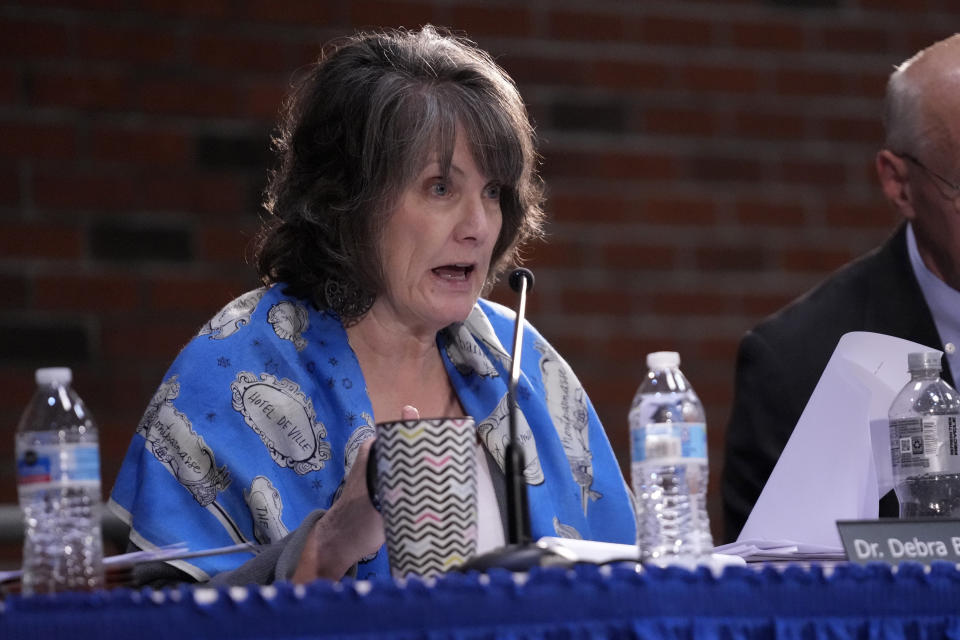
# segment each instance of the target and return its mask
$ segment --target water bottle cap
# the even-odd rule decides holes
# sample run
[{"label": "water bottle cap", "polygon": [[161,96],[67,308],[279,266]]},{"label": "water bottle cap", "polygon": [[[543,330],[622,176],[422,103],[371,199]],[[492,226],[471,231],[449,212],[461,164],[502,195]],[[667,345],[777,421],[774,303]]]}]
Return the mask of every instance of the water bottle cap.
[{"label": "water bottle cap", "polygon": [[674,367],[678,367],[680,363],[680,357],[678,352],[672,351],[660,351],[649,353],[646,358],[646,364],[649,369],[661,369]]},{"label": "water bottle cap", "polygon": [[44,386],[50,386],[58,384],[63,385],[69,385],[72,381],[72,370],[67,367],[50,367],[37,369],[35,373],[35,378],[36,384]]},{"label": "water bottle cap", "polygon": [[935,369],[940,371],[942,367],[941,362],[941,354],[934,351],[927,351],[923,352],[908,353],[908,370],[911,371],[929,369]]}]

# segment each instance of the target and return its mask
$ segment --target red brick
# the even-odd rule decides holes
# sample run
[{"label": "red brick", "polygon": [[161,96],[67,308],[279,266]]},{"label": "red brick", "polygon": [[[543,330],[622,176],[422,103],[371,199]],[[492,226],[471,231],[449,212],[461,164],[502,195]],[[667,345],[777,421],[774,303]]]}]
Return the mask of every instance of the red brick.
[{"label": "red brick", "polygon": [[823,96],[848,95],[856,81],[856,77],[842,73],[823,70],[809,70],[787,69],[776,72],[775,81],[778,93],[791,96],[802,96],[806,95]]},{"label": "red brick", "polygon": [[104,327],[100,340],[102,356],[105,360],[121,363],[136,362],[146,365],[157,364],[169,364],[189,340],[196,335],[204,321],[197,315],[192,321],[175,319],[168,315],[162,319],[129,318]]},{"label": "red brick", "polygon": [[759,23],[738,23],[731,26],[732,41],[736,46],[753,49],[795,51],[803,49],[805,44],[804,29],[793,24],[776,23],[769,21]]},{"label": "red brick", "polygon": [[227,117],[241,114],[241,92],[235,84],[190,77],[164,78],[143,81],[137,96],[139,108],[148,113]]},{"label": "red brick", "polygon": [[23,5],[35,9],[39,7],[64,8],[74,11],[91,9],[96,10],[125,9],[129,8],[129,4],[128,0],[9,0],[4,4],[13,5]]},{"label": "red brick", "polygon": [[838,162],[812,160],[808,161],[794,160],[787,160],[782,163],[781,170],[781,179],[789,183],[809,184],[835,187],[842,186],[847,181],[846,166]]},{"label": "red brick", "polygon": [[788,291],[784,291],[776,293],[761,293],[747,294],[743,295],[742,311],[754,317],[759,318],[764,317],[777,311],[785,306],[795,298],[802,293],[802,289],[794,292]]},{"label": "red brick", "polygon": [[830,27],[823,27],[820,40],[822,48],[833,51],[852,51],[872,54],[879,51],[888,51],[892,49],[893,32],[878,28],[860,27],[843,24],[842,26]]},{"label": "red brick", "polygon": [[146,209],[155,211],[170,210],[210,214],[241,215],[249,210],[251,185],[248,179],[241,175],[217,173],[195,173],[165,172],[141,177],[139,186],[140,190],[138,202]]},{"label": "red brick", "polygon": [[[910,53],[904,54],[904,60],[915,52],[926,48],[936,42],[951,36],[957,30],[948,24],[934,28],[924,25],[911,25],[911,29],[905,33],[906,42],[902,46],[902,51]],[[902,62],[898,59],[897,63]]]},{"label": "red brick", "polygon": [[710,45],[714,38],[714,24],[707,20],[692,18],[677,18],[661,16],[647,16],[642,19],[642,41],[645,43],[667,45],[700,46]]},{"label": "red brick", "polygon": [[859,0],[860,9],[873,10],[877,9],[901,11],[907,14],[933,8],[932,3],[928,0]]},{"label": "red brick", "polygon": [[630,154],[622,152],[592,153],[558,149],[552,150],[549,157],[544,163],[544,170],[548,176],[588,178],[644,180],[670,180],[678,175],[677,160],[671,157],[637,154]]},{"label": "red brick", "polygon": [[55,276],[39,276],[35,279],[34,292],[34,303],[38,309],[55,310],[83,311],[101,313],[137,310],[140,306],[139,282],[137,278],[117,273],[112,274],[82,275],[59,274]]},{"label": "red brick", "polygon": [[76,132],[72,126],[57,124],[43,124],[32,122],[8,122],[0,122],[0,157],[43,159],[62,159],[74,157],[77,147]]},{"label": "red brick", "polygon": [[151,165],[162,164],[173,166],[184,166],[188,164],[192,151],[191,141],[183,131],[159,127],[143,128],[122,128],[114,126],[101,126],[94,129],[90,138],[91,154],[98,160]]},{"label": "red brick", "polygon": [[[590,64],[587,73],[589,77],[588,83],[600,87],[619,89],[662,89],[667,87],[671,77],[670,67],[659,63],[616,60],[599,60]],[[557,81],[566,85],[570,82],[561,76]]]},{"label": "red brick", "polygon": [[547,17],[549,35],[554,38],[568,40],[584,40],[592,42],[600,40],[621,40],[625,38],[623,16],[615,13],[595,13],[563,11],[551,11]]},{"label": "red brick", "polygon": [[350,23],[359,27],[366,27],[370,25],[389,25],[393,27],[399,27],[416,28],[426,23],[443,24],[437,11],[431,4],[416,2],[403,2],[383,0],[355,0],[349,6],[349,19]]},{"label": "red brick", "polygon": [[875,117],[866,118],[850,117],[836,117],[824,119],[823,126],[825,137],[831,140],[849,142],[860,142],[880,144],[884,138],[884,133],[879,114]]},{"label": "red brick", "polygon": [[287,48],[281,39],[246,36],[233,36],[217,34],[206,34],[194,38],[189,42],[188,53],[189,60],[199,67],[227,71],[233,73],[241,71],[251,71],[287,74],[295,67],[308,61],[291,61]]},{"label": "red brick", "polygon": [[600,252],[606,265],[615,269],[638,270],[671,271],[676,267],[676,249],[672,247],[660,246],[646,246],[635,243],[610,243],[600,248]]},{"label": "red brick", "polygon": [[124,73],[116,71],[79,68],[71,72],[63,71],[50,71],[38,72],[33,76],[32,89],[32,98],[39,106],[59,106],[83,109],[127,109],[135,104],[136,98],[133,79]]},{"label": "red brick", "polygon": [[172,63],[177,61],[178,37],[175,33],[162,31],[156,28],[138,28],[120,27],[116,25],[105,26],[96,24],[79,25],[76,30],[77,52],[80,58],[99,60],[121,60],[127,63]]},{"label": "red brick", "polygon": [[235,225],[228,225],[208,225],[202,228],[199,234],[199,259],[204,262],[210,262],[241,265],[248,262],[251,266],[251,273],[255,266],[254,261],[254,243],[257,231],[254,224],[245,229]]},{"label": "red brick", "polygon": [[647,197],[641,209],[642,218],[655,224],[678,225],[712,225],[716,220],[716,208],[712,200],[696,197],[662,195]]},{"label": "red brick", "polygon": [[127,209],[133,204],[141,187],[134,178],[128,175],[69,171],[49,171],[45,170],[37,173],[34,177],[33,186],[33,197],[38,207],[45,209],[116,211]]},{"label": "red brick", "polygon": [[758,161],[753,159],[734,157],[706,156],[694,157],[690,162],[690,173],[692,178],[709,182],[731,181],[744,182],[759,182],[763,176],[762,164]]},{"label": "red brick", "polygon": [[760,86],[760,73],[755,69],[748,68],[711,65],[691,65],[679,69],[680,76],[683,86],[698,92],[747,93],[756,92]]},{"label": "red brick", "polygon": [[760,249],[756,247],[735,247],[713,246],[711,247],[701,247],[696,250],[696,261],[699,268],[712,271],[753,271],[762,269],[766,266],[763,255]]},{"label": "red brick", "polygon": [[696,340],[695,345],[695,352],[698,358],[715,360],[728,361],[732,362],[736,354],[739,342],[739,336],[733,337],[718,337],[712,336]]},{"label": "red brick", "polygon": [[[271,82],[253,81],[242,88],[244,109],[242,114],[256,120],[273,123],[279,119],[283,102],[289,90],[289,86],[281,81]],[[309,58],[304,58],[305,62]]]},{"label": "red brick", "polygon": [[3,308],[8,311],[21,310],[27,307],[30,287],[27,279],[23,275],[0,274],[0,300],[3,300]]},{"label": "red brick", "polygon": [[669,291],[658,293],[653,295],[650,306],[645,309],[658,314],[696,316],[706,316],[721,315],[730,311],[732,301],[729,295],[699,291],[686,292],[682,291]]},{"label": "red brick", "polygon": [[23,258],[49,258],[65,260],[78,259],[82,257],[84,244],[82,234],[76,227],[59,225],[49,222],[6,222],[0,238],[0,256]]},{"label": "red brick", "polygon": [[19,178],[16,167],[12,165],[0,164],[0,206],[12,206],[20,203],[20,185]]},{"label": "red brick", "polygon": [[158,311],[195,312],[212,316],[229,301],[258,286],[255,274],[251,271],[250,279],[229,278],[167,277],[152,283],[149,287],[148,300],[149,308]]},{"label": "red brick", "polygon": [[213,18],[227,18],[234,17],[236,10],[236,4],[231,0],[142,0],[140,4],[147,10],[162,15],[188,17]]},{"label": "red brick", "polygon": [[451,25],[469,25],[467,35],[472,38],[483,36],[507,36],[520,37],[529,36],[532,31],[531,9],[523,5],[516,6],[508,5],[455,5],[451,8],[452,14]]},{"label": "red brick", "polygon": [[[274,0],[249,0],[244,3],[247,16],[259,22],[324,26],[343,22],[345,16],[348,3],[328,2],[285,2],[279,3]],[[343,34],[348,31],[344,27]]]},{"label": "red brick", "polygon": [[555,237],[549,237],[545,242],[539,242],[532,245],[523,252],[525,262],[533,268],[558,267],[574,269],[581,268],[587,264],[586,251],[582,244]]},{"label": "red brick", "polygon": [[5,18],[0,21],[0,57],[7,58],[20,58],[33,60],[63,58],[69,54],[69,30],[62,24],[37,20],[26,20],[11,18]]},{"label": "red brick", "polygon": [[556,85],[571,86],[594,86],[594,82],[603,82],[604,65],[593,65],[581,60],[565,58],[548,58],[540,56],[528,56],[517,54],[510,54],[498,58],[498,62],[520,86],[522,94],[524,86]]},{"label": "red brick", "polygon": [[702,109],[678,107],[653,107],[644,111],[643,118],[643,124],[646,133],[651,134],[686,135],[690,136],[711,137],[717,133],[718,127],[715,115],[712,111],[706,111]]},{"label": "red brick", "polygon": [[790,114],[774,113],[758,111],[738,112],[735,119],[735,131],[740,135],[747,138],[778,139],[799,139],[805,136],[805,120],[802,116]]},{"label": "red brick", "polygon": [[828,273],[848,262],[854,257],[849,251],[811,248],[791,249],[784,251],[782,259],[784,268],[793,271],[814,271]]},{"label": "red brick", "polygon": [[834,227],[857,227],[890,228],[896,219],[895,214],[891,212],[889,206],[882,202],[860,203],[851,202],[847,203],[839,202],[832,202],[827,205],[825,218],[827,226]]},{"label": "red brick", "polygon": [[21,81],[19,73],[16,69],[9,67],[5,68],[0,65],[0,104],[13,104],[21,101]]},{"label": "red brick", "polygon": [[803,205],[753,199],[738,201],[735,206],[737,220],[742,224],[750,226],[783,226],[790,227],[803,225],[805,218]]},{"label": "red brick", "polygon": [[567,287],[561,293],[561,308],[568,311],[589,310],[591,314],[627,316],[631,314],[632,297],[619,290],[576,289],[572,287]]},{"label": "red brick", "polygon": [[582,220],[611,221],[618,221],[629,220],[634,214],[637,208],[637,203],[631,203],[620,197],[598,193],[594,194],[581,194],[557,193],[552,195],[548,203],[548,210],[551,220],[566,222]]}]

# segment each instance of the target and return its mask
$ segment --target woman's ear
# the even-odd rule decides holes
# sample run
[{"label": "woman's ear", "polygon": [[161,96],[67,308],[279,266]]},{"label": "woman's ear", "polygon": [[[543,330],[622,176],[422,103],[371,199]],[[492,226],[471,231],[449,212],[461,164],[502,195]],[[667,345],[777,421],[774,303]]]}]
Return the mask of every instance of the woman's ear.
[{"label": "woman's ear", "polygon": [[907,160],[887,149],[882,149],[876,154],[875,165],[880,184],[884,194],[905,219],[913,220],[915,216],[913,201],[912,187],[908,179]]}]

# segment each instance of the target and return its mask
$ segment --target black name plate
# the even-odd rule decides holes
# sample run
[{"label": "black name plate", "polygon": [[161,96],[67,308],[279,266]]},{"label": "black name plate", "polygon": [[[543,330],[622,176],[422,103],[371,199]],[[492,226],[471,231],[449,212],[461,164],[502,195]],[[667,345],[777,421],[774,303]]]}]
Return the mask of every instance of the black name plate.
[{"label": "black name plate", "polygon": [[870,562],[886,562],[894,565],[904,562],[915,562],[929,565],[937,561],[960,563],[960,519],[918,519],[902,520],[892,518],[888,519],[854,521],[837,521],[837,527],[849,561],[858,564],[866,564]]}]

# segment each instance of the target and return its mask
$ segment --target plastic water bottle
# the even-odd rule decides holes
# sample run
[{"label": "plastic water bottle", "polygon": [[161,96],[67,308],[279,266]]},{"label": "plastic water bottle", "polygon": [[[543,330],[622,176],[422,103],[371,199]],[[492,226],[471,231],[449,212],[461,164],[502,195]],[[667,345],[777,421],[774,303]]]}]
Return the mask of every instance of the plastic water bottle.
[{"label": "plastic water bottle", "polygon": [[46,368],[36,370],[37,390],[21,417],[16,434],[16,458],[18,494],[25,525],[23,555],[22,593],[27,594],[48,593],[69,590],[90,590],[103,587],[104,581],[98,441],[97,430],[93,419],[71,386],[72,374],[70,368]]},{"label": "plastic water bottle", "polygon": [[957,431],[960,414],[960,399],[955,390],[940,378],[941,358],[938,352],[908,353],[908,367],[911,379],[895,398],[889,410],[891,452],[895,489],[900,505],[900,518],[933,517],[960,518],[960,456]]},{"label": "plastic water bottle", "polygon": [[631,439],[631,470],[633,489],[638,502],[638,543],[643,561],[664,562],[693,560],[711,552],[713,544],[706,504],[708,473],[705,414],[701,402],[679,368],[680,358],[677,352],[655,352],[647,355],[648,374],[635,395],[629,415]]}]

